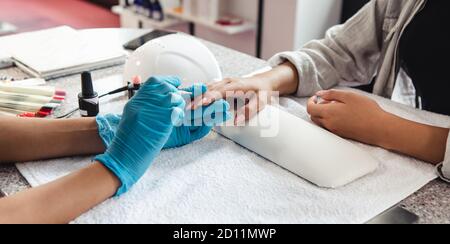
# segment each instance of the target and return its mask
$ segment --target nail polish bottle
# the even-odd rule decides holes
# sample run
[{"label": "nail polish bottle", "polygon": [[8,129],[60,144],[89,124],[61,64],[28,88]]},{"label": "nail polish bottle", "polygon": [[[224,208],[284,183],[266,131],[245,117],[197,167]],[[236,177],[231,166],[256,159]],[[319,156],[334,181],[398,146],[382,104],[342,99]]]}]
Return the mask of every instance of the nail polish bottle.
[{"label": "nail polish bottle", "polygon": [[99,100],[98,93],[94,91],[93,87],[91,74],[88,72],[83,72],[82,75],[81,86],[82,84],[82,91],[78,96],[80,113],[82,117],[94,117],[98,115],[99,113]]}]

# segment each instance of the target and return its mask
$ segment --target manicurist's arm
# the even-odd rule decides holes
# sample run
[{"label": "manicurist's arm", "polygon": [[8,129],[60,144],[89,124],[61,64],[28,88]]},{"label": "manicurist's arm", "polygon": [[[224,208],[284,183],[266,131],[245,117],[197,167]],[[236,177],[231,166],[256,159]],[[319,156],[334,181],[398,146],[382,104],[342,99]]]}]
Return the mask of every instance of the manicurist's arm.
[{"label": "manicurist's arm", "polygon": [[104,154],[95,157],[95,163],[88,167],[54,182],[18,194],[8,198],[0,199],[0,223],[67,223],[106,199],[114,195],[119,196],[127,192],[146,172],[150,165],[159,154],[161,150],[167,142],[176,124],[180,124],[184,119],[185,102],[177,87],[182,84],[179,79],[161,77],[153,78],[144,84],[134,98],[126,105],[120,124],[110,145]]},{"label": "manicurist's arm", "polygon": [[118,178],[110,171],[100,163],[96,162],[90,166],[46,185],[25,191],[8,198],[0,199],[0,223],[47,223],[51,224],[62,223],[68,223],[98,204],[113,196],[121,184]]},{"label": "manicurist's arm", "polygon": [[94,118],[89,118],[58,120],[36,119],[0,117],[0,163],[5,162],[20,162],[34,160],[80,155],[94,155],[104,152],[105,147],[99,135],[97,123]]}]

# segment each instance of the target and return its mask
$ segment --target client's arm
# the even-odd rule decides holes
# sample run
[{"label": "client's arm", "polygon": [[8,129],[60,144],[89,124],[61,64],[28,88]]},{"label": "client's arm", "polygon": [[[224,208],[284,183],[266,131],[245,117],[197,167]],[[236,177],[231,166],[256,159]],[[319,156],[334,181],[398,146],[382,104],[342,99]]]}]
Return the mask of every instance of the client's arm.
[{"label": "client's arm", "polygon": [[237,111],[235,119],[235,123],[239,123],[242,120],[247,120],[255,115],[263,109],[268,98],[276,92],[280,95],[288,95],[296,92],[300,83],[298,73],[294,65],[289,62],[280,65],[267,72],[247,78],[230,78],[208,85],[208,91],[202,96],[197,97],[191,104],[191,109],[197,109],[202,106],[206,106],[223,98],[240,97],[249,97],[249,95],[253,95],[244,107]]},{"label": "client's arm", "polygon": [[384,111],[376,102],[364,96],[350,92],[332,90],[319,92],[317,95],[326,100],[321,104],[315,104],[316,97],[311,98],[308,104],[308,112],[314,122],[323,127],[340,136],[380,147],[414,157],[433,164],[438,164],[444,161],[446,150],[447,138],[449,134],[449,129],[432,126],[410,121]]}]

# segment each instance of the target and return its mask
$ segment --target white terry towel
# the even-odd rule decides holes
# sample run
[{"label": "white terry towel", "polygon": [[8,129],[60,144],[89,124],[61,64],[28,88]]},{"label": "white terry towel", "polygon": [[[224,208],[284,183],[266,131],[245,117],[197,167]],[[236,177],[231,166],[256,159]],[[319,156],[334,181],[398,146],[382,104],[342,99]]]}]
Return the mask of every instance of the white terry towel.
[{"label": "white terry towel", "polygon": [[[376,172],[344,187],[333,190],[319,188],[213,132],[206,138],[198,142],[178,149],[163,151],[145,175],[131,191],[119,198],[110,199],[77,219],[72,223],[364,223],[406,198],[432,180],[436,178],[434,167],[414,159],[386,151],[382,149],[356,143],[380,161],[380,167]],[[18,168],[32,186],[37,186],[56,179],[89,164],[92,158],[69,158],[31,163],[18,164]],[[376,97],[384,108],[406,118],[441,126],[448,125],[449,117],[442,116],[420,111]],[[304,99],[283,98],[281,104],[290,112],[299,117],[305,117]]]}]

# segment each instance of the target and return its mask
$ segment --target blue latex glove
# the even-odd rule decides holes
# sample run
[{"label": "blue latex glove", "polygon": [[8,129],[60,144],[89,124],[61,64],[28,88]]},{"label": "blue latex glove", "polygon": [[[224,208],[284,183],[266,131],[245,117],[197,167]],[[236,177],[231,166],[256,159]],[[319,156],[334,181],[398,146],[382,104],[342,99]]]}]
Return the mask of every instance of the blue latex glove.
[{"label": "blue latex glove", "polygon": [[96,120],[99,134],[106,148],[110,147],[113,140],[118,129],[122,116],[120,115],[112,114],[108,114],[103,116],[100,115],[96,117]]},{"label": "blue latex glove", "polygon": [[[164,147],[164,149],[179,147],[186,145],[202,138],[209,134],[213,127],[226,121],[232,117],[231,113],[229,111],[230,105],[224,100],[219,100],[212,104],[198,109],[194,111],[186,111],[185,120],[181,126],[176,126],[173,131]],[[114,137],[121,119],[120,115],[109,114],[104,116],[98,116],[96,119],[98,126],[99,134],[104,143],[107,148],[111,145],[112,140]],[[188,97],[184,96],[185,99],[192,99],[196,96],[204,94],[207,90],[206,84],[197,84],[182,90],[192,94]]]},{"label": "blue latex glove", "polygon": [[[164,148],[166,149],[184,146],[202,138],[209,134],[213,127],[229,120],[232,116],[229,111],[230,107],[229,103],[222,99],[208,106],[205,106],[194,111],[186,111],[186,116],[183,125],[175,127],[169,139]],[[185,95],[185,99],[191,100],[197,96],[203,95],[207,90],[206,84],[198,84],[182,90],[191,94]]]},{"label": "blue latex glove", "polygon": [[184,119],[184,108],[186,104],[177,87],[182,83],[176,77],[153,77],[148,80],[128,103],[125,107],[123,115],[115,136],[110,146],[105,153],[94,158],[103,164],[117,176],[122,184],[118,190],[116,196],[119,196],[129,190],[144,174],[150,165],[166,143],[173,130],[173,125],[181,123]]}]

